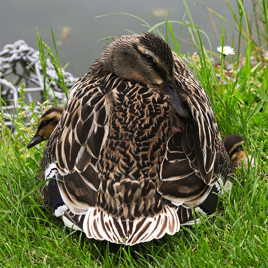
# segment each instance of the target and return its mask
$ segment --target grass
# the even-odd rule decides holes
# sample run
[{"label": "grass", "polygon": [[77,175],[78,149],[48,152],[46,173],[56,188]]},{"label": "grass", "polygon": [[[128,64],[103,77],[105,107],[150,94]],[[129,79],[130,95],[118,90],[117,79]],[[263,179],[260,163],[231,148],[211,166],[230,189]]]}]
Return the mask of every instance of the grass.
[{"label": "grass", "polygon": [[[34,104],[22,105],[14,119],[17,132],[12,134],[3,124],[3,117],[0,112],[1,129],[0,134],[0,259],[1,267],[145,267],[267,267],[268,253],[268,104],[268,60],[263,57],[261,49],[252,37],[248,36],[250,24],[245,19],[246,14],[243,8],[243,1],[237,1],[239,8],[238,14],[234,13],[237,22],[240,56],[216,56],[213,63],[211,56],[212,52],[205,49],[200,32],[191,19],[187,22],[198,53],[196,57],[183,57],[209,95],[217,118],[222,135],[238,133],[246,138],[246,150],[255,159],[254,167],[245,167],[238,170],[233,180],[234,184],[232,191],[221,198],[223,210],[219,209],[216,217],[204,218],[201,224],[188,228],[184,228],[174,236],[166,236],[160,240],[132,247],[119,246],[108,243],[86,239],[82,234],[63,228],[62,224],[43,208],[39,190],[43,182],[37,179],[39,164],[44,146],[39,146],[27,151],[26,146],[34,132],[33,128],[24,125],[25,110],[34,110]],[[265,0],[263,0],[261,17],[264,26],[260,32],[262,43],[267,45],[268,29],[268,8]],[[173,29],[174,25],[167,21],[162,24],[167,30],[166,37],[170,39],[174,49],[180,48]],[[38,115],[34,113],[31,123],[36,122]],[[39,50],[45,49],[39,38]],[[226,70],[227,64],[232,64],[232,70]],[[244,50],[240,45],[241,39],[244,43]],[[247,28],[242,28],[245,21]],[[225,43],[223,37],[220,43]]]}]

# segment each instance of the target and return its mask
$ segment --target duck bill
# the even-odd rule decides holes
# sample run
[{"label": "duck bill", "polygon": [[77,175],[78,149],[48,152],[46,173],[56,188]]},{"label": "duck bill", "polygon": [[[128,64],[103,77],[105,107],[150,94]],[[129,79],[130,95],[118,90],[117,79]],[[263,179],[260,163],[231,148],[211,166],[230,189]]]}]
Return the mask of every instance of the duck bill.
[{"label": "duck bill", "polygon": [[27,146],[28,149],[38,144],[44,140],[44,139],[43,137],[39,135],[35,135]]},{"label": "duck bill", "polygon": [[177,89],[176,85],[172,82],[168,83],[165,83],[161,86],[164,93],[169,96],[170,100],[172,106],[178,114],[180,116],[184,118],[188,118],[189,116],[189,112],[186,106],[183,102],[177,91],[179,90]]}]

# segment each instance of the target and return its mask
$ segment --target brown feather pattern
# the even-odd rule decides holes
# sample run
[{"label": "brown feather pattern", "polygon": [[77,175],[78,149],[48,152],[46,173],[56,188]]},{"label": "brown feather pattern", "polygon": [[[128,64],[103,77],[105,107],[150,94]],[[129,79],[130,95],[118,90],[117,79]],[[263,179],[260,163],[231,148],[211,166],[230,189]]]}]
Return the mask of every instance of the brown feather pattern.
[{"label": "brown feather pattern", "polygon": [[[174,76],[177,92],[190,113],[190,118],[181,118],[176,115],[168,97],[153,86],[146,86],[141,83],[122,79],[114,74],[97,71],[99,65],[95,64],[94,69],[78,81],[71,91],[69,99],[60,121],[49,140],[45,154],[44,164],[47,170],[51,163],[55,163],[58,171],[55,178],[62,198],[68,209],[63,215],[85,232],[88,237],[103,240],[131,245],[160,238],[166,233],[173,234],[179,230],[181,224],[193,219],[192,208],[197,206],[205,200],[219,176],[226,176],[229,169],[229,160],[220,140],[218,130],[210,104],[205,92],[194,79],[179,57],[168,52],[164,60],[174,62]],[[170,50],[163,41],[163,46],[158,47],[160,54]],[[144,45],[149,40],[150,35],[143,38]]]}]

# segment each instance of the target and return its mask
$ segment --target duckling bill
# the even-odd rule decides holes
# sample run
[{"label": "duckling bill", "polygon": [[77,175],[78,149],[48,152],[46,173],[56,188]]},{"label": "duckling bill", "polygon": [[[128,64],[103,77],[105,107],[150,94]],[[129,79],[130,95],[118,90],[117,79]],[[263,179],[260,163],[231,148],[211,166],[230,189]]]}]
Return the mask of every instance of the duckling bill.
[{"label": "duckling bill", "polygon": [[31,140],[27,146],[28,149],[42,142],[43,141],[48,140],[51,134],[55,128],[59,121],[62,113],[63,112],[63,108],[59,107],[51,107],[51,108],[44,112],[44,113],[41,117],[36,134],[34,136]]},{"label": "duckling bill", "polygon": [[40,135],[36,134],[32,139],[30,142],[27,146],[28,150],[29,149],[45,140],[45,138]]}]

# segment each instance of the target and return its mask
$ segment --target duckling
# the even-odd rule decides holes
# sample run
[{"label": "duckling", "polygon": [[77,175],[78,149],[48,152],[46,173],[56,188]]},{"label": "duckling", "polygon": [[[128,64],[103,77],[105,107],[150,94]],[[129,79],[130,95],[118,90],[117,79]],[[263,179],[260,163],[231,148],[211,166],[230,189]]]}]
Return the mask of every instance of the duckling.
[{"label": "duckling", "polygon": [[30,148],[42,142],[43,141],[48,140],[51,134],[60,120],[63,109],[62,107],[52,107],[47,110],[44,113],[41,117],[36,134],[34,136],[31,140],[27,146],[27,148]]},{"label": "duckling", "polygon": [[247,166],[248,162],[248,157],[243,147],[243,146],[245,142],[244,138],[238,135],[229,135],[224,138],[224,144],[225,148],[228,153],[231,160],[231,165],[232,163],[233,168],[240,167],[242,166],[242,163],[246,164]]},{"label": "duckling", "polygon": [[198,209],[209,215],[215,211],[221,185],[225,184],[231,169],[230,160],[220,136],[216,120],[206,93],[179,57],[173,53],[166,42],[152,33],[143,34],[125,35],[115,40],[105,48],[103,54],[92,66],[90,72],[86,73],[71,89],[68,100],[60,120],[49,137],[44,156],[44,177],[47,181],[44,192],[44,198],[56,217],[61,217],[66,226],[82,231],[89,238],[127,245],[133,245],[161,238],[166,234],[173,235],[180,230],[181,226],[199,222],[195,212]]}]

